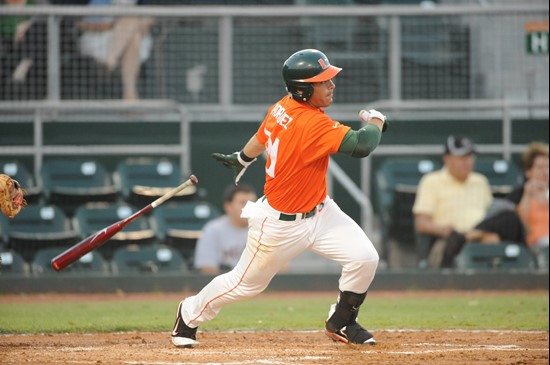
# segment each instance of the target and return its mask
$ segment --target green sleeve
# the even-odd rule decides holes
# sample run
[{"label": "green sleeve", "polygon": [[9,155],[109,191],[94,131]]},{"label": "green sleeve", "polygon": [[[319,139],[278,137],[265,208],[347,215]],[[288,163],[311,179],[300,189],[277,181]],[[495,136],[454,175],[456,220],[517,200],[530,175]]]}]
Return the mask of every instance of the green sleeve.
[{"label": "green sleeve", "polygon": [[372,124],[368,124],[357,131],[351,130],[344,136],[338,151],[340,153],[352,156],[352,157],[361,158],[368,156],[378,145],[381,138],[381,132],[377,126]]}]

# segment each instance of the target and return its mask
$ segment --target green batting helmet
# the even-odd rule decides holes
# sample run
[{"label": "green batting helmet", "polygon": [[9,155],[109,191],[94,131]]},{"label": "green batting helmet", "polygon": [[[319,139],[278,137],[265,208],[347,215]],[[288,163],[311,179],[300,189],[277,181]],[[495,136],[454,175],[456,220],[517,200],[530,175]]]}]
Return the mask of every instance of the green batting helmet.
[{"label": "green batting helmet", "polygon": [[304,49],[293,54],[284,62],[282,72],[285,83],[294,100],[303,101],[309,100],[313,93],[313,87],[310,83],[326,81],[331,79],[339,73],[342,69],[331,65],[330,64],[325,54],[315,49]]}]

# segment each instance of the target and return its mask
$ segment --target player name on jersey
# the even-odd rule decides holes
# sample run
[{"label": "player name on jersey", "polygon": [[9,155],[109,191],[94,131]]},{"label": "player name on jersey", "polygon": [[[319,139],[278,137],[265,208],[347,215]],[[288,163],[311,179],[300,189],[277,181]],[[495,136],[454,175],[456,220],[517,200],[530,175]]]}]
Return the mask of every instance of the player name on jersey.
[{"label": "player name on jersey", "polygon": [[286,109],[279,104],[277,103],[273,108],[271,112],[271,115],[276,119],[277,123],[283,127],[283,128],[287,129],[287,126],[292,122],[293,118],[289,116],[286,112]]}]

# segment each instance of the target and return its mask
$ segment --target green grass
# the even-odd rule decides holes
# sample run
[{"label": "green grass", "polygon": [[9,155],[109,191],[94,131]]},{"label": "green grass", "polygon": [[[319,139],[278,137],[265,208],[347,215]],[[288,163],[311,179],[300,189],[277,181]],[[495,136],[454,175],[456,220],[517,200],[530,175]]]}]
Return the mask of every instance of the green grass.
[{"label": "green grass", "polygon": [[[471,294],[467,296],[455,293],[448,296],[430,296],[419,294],[400,297],[368,297],[360,314],[360,320],[366,327],[374,329],[399,328],[430,329],[499,329],[522,330],[548,330],[549,309],[548,304],[548,294],[532,293],[487,296]],[[144,331],[168,331],[173,324],[177,301],[153,299],[147,300],[78,301],[43,302],[27,303],[0,303],[0,333],[106,332],[139,330]],[[202,330],[302,330],[321,329],[331,300],[325,296],[306,298],[294,298],[286,296],[280,299],[258,298],[232,304],[224,308],[216,319],[201,326]]]}]

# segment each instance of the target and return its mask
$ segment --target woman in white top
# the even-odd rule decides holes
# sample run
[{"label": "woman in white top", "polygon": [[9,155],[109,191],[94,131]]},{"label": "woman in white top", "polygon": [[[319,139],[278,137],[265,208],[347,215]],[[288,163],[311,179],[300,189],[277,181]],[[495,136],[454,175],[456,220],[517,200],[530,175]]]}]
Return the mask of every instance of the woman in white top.
[{"label": "woman in white top", "polygon": [[[123,89],[122,99],[127,100],[138,100],[137,82],[141,64],[149,58],[152,48],[152,38],[149,31],[154,19],[150,17],[127,17],[91,16],[83,19],[78,25],[84,31],[80,39],[80,54],[91,57],[106,67],[112,73],[120,63]],[[136,5],[136,0],[91,0],[88,6],[104,6],[108,5],[125,6],[132,6]]]}]

